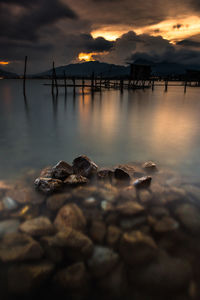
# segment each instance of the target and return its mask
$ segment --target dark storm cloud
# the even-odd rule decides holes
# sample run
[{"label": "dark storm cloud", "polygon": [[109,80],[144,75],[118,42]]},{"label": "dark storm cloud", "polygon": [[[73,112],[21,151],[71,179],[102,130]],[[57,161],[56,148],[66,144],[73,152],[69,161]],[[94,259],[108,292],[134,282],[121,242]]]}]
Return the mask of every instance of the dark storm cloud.
[{"label": "dark storm cloud", "polygon": [[100,37],[95,39],[89,34],[84,34],[80,37],[82,40],[82,44],[86,51],[93,52],[102,52],[110,50],[113,47],[114,43],[109,41],[108,41],[102,37]]},{"label": "dark storm cloud", "polygon": [[[0,0],[0,26],[1,30],[0,37],[4,36],[9,37],[13,39],[36,40],[38,36],[38,31],[44,26],[50,25],[61,19],[66,18],[70,18],[72,19],[77,18],[77,15],[66,5],[57,0],[38,0],[26,1],[4,0]],[[25,9],[20,9],[20,7],[11,6],[16,5],[25,7]],[[18,7],[18,14],[14,13]]]},{"label": "dark storm cloud", "polygon": [[184,40],[177,42],[177,45],[183,46],[185,47],[200,48],[200,41],[195,41],[188,39],[184,39]]}]

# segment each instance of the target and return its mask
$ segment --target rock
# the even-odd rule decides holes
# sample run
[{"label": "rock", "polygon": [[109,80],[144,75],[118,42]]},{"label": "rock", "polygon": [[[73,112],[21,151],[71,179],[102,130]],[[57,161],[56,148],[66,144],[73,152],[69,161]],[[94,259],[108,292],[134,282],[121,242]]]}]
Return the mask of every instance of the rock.
[{"label": "rock", "polygon": [[10,198],[14,201],[20,204],[34,204],[34,205],[43,203],[45,200],[44,196],[40,194],[36,191],[34,189],[23,186],[18,187],[17,185],[16,187],[15,187],[7,192],[6,195],[7,199],[8,197]]},{"label": "rock", "polygon": [[136,190],[133,186],[129,186],[119,190],[117,197],[117,202],[121,202],[121,200],[129,202],[133,201],[137,201],[137,195]]},{"label": "rock", "polygon": [[157,247],[154,241],[150,236],[146,235],[139,231],[132,231],[134,232],[124,234],[121,240],[120,247],[120,252],[125,263],[132,266],[137,265],[149,263],[152,260],[157,256]]},{"label": "rock", "polygon": [[58,247],[53,247],[46,245],[48,244],[43,244],[43,248],[45,252],[45,257],[49,260],[55,264],[59,264],[65,259],[63,253],[63,249]]},{"label": "rock", "polygon": [[145,171],[150,172],[154,172],[158,171],[157,167],[155,163],[151,161],[147,161],[149,162],[145,162],[142,166],[143,169],[145,169]]},{"label": "rock", "polygon": [[129,173],[127,174],[131,177],[134,176],[135,170],[136,172],[136,167],[134,165],[130,164],[121,164],[117,166],[117,168],[122,170],[127,173]]},{"label": "rock", "polygon": [[114,210],[114,208],[112,204],[113,203],[111,203],[107,201],[101,201],[101,209],[105,212],[110,212]]},{"label": "rock", "polygon": [[39,243],[34,240],[29,236],[25,234],[19,233],[12,233],[5,235],[1,241],[0,246],[0,260],[4,262],[8,262],[21,261],[39,259],[41,258],[43,254],[43,250],[40,245]]},{"label": "rock", "polygon": [[176,216],[177,216],[180,221],[184,226],[184,227],[192,233],[195,234],[199,234],[200,232],[200,211],[194,205],[188,204],[180,204],[175,211]]},{"label": "rock", "polygon": [[101,200],[102,200],[114,203],[116,201],[118,194],[118,192],[116,188],[109,184],[105,184],[103,188],[99,188],[98,192],[97,190],[98,196]]},{"label": "rock", "polygon": [[143,204],[147,204],[147,205],[151,203],[152,199],[152,194],[147,190],[143,190],[142,188],[139,192],[139,198],[141,203]]},{"label": "rock", "polygon": [[78,262],[64,269],[58,271],[55,276],[54,278],[54,282],[60,287],[67,290],[79,291],[83,289],[88,289],[89,279],[89,275],[83,262]]},{"label": "rock", "polygon": [[92,254],[93,250],[93,244],[91,240],[85,235],[71,228],[69,228],[65,230],[67,231],[58,232],[55,236],[50,236],[41,238],[41,242],[45,245],[48,245],[49,247],[66,248],[66,254],[71,258],[76,260],[80,260],[89,258]]},{"label": "rock", "polygon": [[155,206],[151,207],[149,212],[151,216],[152,215],[154,217],[159,219],[163,217],[169,216],[169,210],[166,208],[162,206]]},{"label": "rock", "polygon": [[52,167],[45,167],[41,172],[39,177],[42,178],[52,178],[53,176]]},{"label": "rock", "polygon": [[29,293],[40,287],[43,285],[52,273],[54,269],[54,265],[51,262],[45,261],[33,264],[23,264],[11,266],[8,270],[8,284],[9,292],[13,294],[24,294]]},{"label": "rock", "polygon": [[8,197],[4,197],[2,201],[4,210],[9,211],[15,210],[19,207],[18,206],[17,202],[10,197],[6,196]]},{"label": "rock", "polygon": [[130,178],[129,174],[122,169],[118,168],[116,168],[114,172],[114,175],[116,179],[121,180],[130,181]]},{"label": "rock", "polygon": [[145,225],[146,221],[147,221],[146,216],[136,216],[132,217],[124,217],[120,219],[120,228],[124,230],[130,230],[138,227],[142,225]]},{"label": "rock", "polygon": [[66,179],[67,177],[73,174],[73,170],[72,166],[71,166],[67,163],[65,161],[61,161],[57,163],[52,169],[53,178],[59,179],[62,180]]},{"label": "rock", "polygon": [[102,278],[100,278],[97,282],[97,286],[100,291],[101,294],[103,294],[101,299],[122,299],[125,294],[126,294],[127,290],[127,279],[125,266],[121,263],[122,264],[117,265],[111,272],[107,274]]},{"label": "rock", "polygon": [[169,257],[166,253],[161,253],[155,261],[150,264],[146,265],[142,268],[136,269],[131,271],[129,275],[132,283],[146,290],[150,294],[159,294],[163,296],[165,294],[172,295],[176,292],[185,290],[188,288],[191,278],[192,274],[191,269],[189,263],[181,259]]},{"label": "rock", "polygon": [[108,227],[106,237],[106,244],[110,247],[114,249],[117,249],[119,244],[120,239],[122,235],[122,231],[116,226],[111,225],[109,226]]},{"label": "rock", "polygon": [[29,235],[37,237],[45,235],[50,235],[55,233],[55,229],[53,225],[47,217],[39,216],[41,217],[39,217],[32,219],[26,221],[19,226],[20,231],[21,231]]},{"label": "rock", "polygon": [[145,176],[143,177],[142,177],[134,181],[133,185],[138,189],[148,188],[150,186],[152,178],[149,176]]},{"label": "rock", "polygon": [[61,190],[63,184],[61,180],[49,178],[37,178],[35,181],[35,185],[36,189],[45,194],[50,194],[57,191]]},{"label": "rock", "polygon": [[0,222],[0,238],[2,238],[5,234],[17,232],[20,222],[18,219],[8,219],[10,220],[5,220]]},{"label": "rock", "polygon": [[154,231],[158,233],[163,233],[171,231],[173,231],[179,228],[179,223],[174,220],[173,218],[166,216],[164,217],[160,220],[156,222],[153,226]]},{"label": "rock", "polygon": [[84,230],[86,226],[86,220],[83,214],[81,209],[75,204],[68,204],[64,206],[59,210],[55,220],[54,223],[57,229],[61,231],[62,231],[69,228],[67,227],[70,227],[79,231],[84,231]]},{"label": "rock", "polygon": [[185,191],[195,199],[198,200],[200,200],[200,188],[196,186],[192,185],[186,185],[188,184],[184,185],[184,187],[183,187]]},{"label": "rock", "polygon": [[80,175],[73,175],[75,174],[71,175],[65,179],[64,184],[69,185],[80,185],[85,184],[89,182],[87,178]]},{"label": "rock", "polygon": [[97,175],[98,179],[103,180],[111,180],[114,174],[114,173],[111,169],[107,169],[103,168],[104,169],[100,169],[97,173]]},{"label": "rock", "polygon": [[112,250],[106,247],[100,246],[95,246],[94,249],[92,256],[88,261],[88,265],[89,269],[93,275],[93,276],[97,277],[101,277],[106,275],[108,273],[115,267],[119,260],[119,257],[117,253],[116,253]]},{"label": "rock", "polygon": [[144,207],[139,204],[140,203],[134,202],[126,202],[121,204],[120,204],[116,207],[116,211],[120,213],[119,214],[128,216],[132,216],[144,212]]},{"label": "rock", "polygon": [[91,226],[90,224],[89,234],[91,238],[94,242],[98,244],[102,244],[104,240],[106,233],[106,226],[104,222],[100,221],[92,221]]},{"label": "rock", "polygon": [[72,197],[71,196],[69,193],[63,193],[59,194],[51,195],[52,196],[48,197],[46,204],[48,209],[50,209],[52,211],[56,211],[60,209],[67,201],[68,200]]},{"label": "rock", "polygon": [[90,197],[88,198],[83,201],[83,206],[87,208],[93,208],[97,206],[98,202],[96,198],[94,197]]},{"label": "rock", "polygon": [[93,186],[83,185],[77,187],[71,191],[73,196],[73,198],[78,199],[76,200],[81,200],[81,201],[87,198],[95,196],[98,192],[96,191],[98,191],[97,186]]},{"label": "rock", "polygon": [[91,176],[96,174],[98,169],[98,166],[86,156],[84,155],[82,155],[73,160],[73,169],[74,173],[80,175],[84,177],[91,177]]}]

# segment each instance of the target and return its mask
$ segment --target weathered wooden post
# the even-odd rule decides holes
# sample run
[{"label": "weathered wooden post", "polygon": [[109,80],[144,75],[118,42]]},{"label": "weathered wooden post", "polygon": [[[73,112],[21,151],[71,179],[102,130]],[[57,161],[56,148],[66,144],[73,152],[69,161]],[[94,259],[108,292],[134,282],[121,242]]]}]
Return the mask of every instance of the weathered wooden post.
[{"label": "weathered wooden post", "polygon": [[26,75],[27,65],[27,61],[28,57],[26,55],[25,58],[24,70],[23,83],[23,92],[25,98],[26,96]]},{"label": "weathered wooden post", "polygon": [[84,94],[85,81],[83,77],[82,80],[82,93]]},{"label": "weathered wooden post", "polygon": [[123,79],[120,79],[120,92],[123,93],[124,84]]},{"label": "weathered wooden post", "polygon": [[53,68],[54,78],[56,89],[56,96],[58,96],[58,88],[57,77],[55,68],[55,64],[53,60]]},{"label": "weathered wooden post", "polygon": [[184,88],[184,93],[186,93],[187,89],[187,81],[185,79]]},{"label": "weathered wooden post", "polygon": [[154,91],[154,89],[155,83],[153,79],[152,84],[152,91]]},{"label": "weathered wooden post", "polygon": [[94,72],[92,72],[91,81],[91,89],[93,93],[94,90]]},{"label": "weathered wooden post", "polygon": [[165,92],[167,92],[168,88],[168,82],[169,81],[165,80]]},{"label": "weathered wooden post", "polygon": [[75,96],[76,90],[76,82],[75,77],[72,77],[73,87],[73,93]]},{"label": "weathered wooden post", "polygon": [[64,78],[64,82],[65,94],[65,98],[67,94],[67,86],[66,75],[65,71],[63,71]]}]

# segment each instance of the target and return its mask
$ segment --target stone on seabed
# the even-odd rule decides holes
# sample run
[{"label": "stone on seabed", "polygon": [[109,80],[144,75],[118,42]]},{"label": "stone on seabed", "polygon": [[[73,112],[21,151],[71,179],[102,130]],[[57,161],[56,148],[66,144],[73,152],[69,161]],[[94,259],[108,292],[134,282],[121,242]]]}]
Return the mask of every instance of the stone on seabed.
[{"label": "stone on seabed", "polygon": [[20,223],[21,222],[17,219],[8,219],[10,220],[5,220],[0,222],[0,238],[4,236],[3,235],[10,233],[13,233],[17,231]]},{"label": "stone on seabed", "polygon": [[115,267],[119,260],[119,256],[117,253],[110,249],[106,247],[100,246],[95,246],[94,249],[92,257],[88,260],[88,266],[90,270],[95,277],[101,277],[107,274],[108,273]]},{"label": "stone on seabed", "polygon": [[88,179],[85,177],[80,175],[76,175],[75,174],[68,176],[66,180],[65,178],[64,184],[69,185],[80,185],[88,183]]},{"label": "stone on seabed", "polygon": [[54,233],[55,232],[55,228],[48,218],[46,217],[41,216],[33,219],[31,219],[26,221],[19,226],[20,231],[21,231],[32,236],[36,236],[36,237],[44,235],[50,235]]},{"label": "stone on seabed", "polygon": [[62,180],[66,179],[67,177],[73,174],[73,170],[72,166],[71,166],[67,163],[65,161],[61,161],[59,162],[52,168],[52,172],[53,178],[59,179]]},{"label": "stone on seabed", "polygon": [[142,177],[134,181],[134,183],[133,183],[136,188],[140,189],[144,188],[148,188],[150,186],[152,178],[149,176],[146,176]]},{"label": "stone on seabed", "polygon": [[43,261],[38,263],[32,264],[23,264],[11,266],[8,270],[8,285],[9,291],[10,293],[19,294],[25,294],[30,292],[34,290],[32,289],[38,288],[47,280],[53,271],[54,267],[54,266],[51,262],[45,261]]},{"label": "stone on seabed", "polygon": [[96,174],[98,169],[98,166],[90,159],[85,155],[82,155],[74,159],[73,164],[73,170],[75,174],[78,174],[84,177],[91,177],[91,176]]},{"label": "stone on seabed", "polygon": [[125,180],[129,181],[130,179],[130,177],[128,173],[122,169],[120,168],[116,168],[114,172],[114,175],[116,179],[121,180]]},{"label": "stone on seabed", "polygon": [[90,257],[92,255],[93,249],[93,244],[90,238],[82,233],[75,230],[69,227],[64,231],[59,231],[56,235],[43,237],[41,239],[41,243],[50,247],[65,248],[67,249],[67,255],[76,260],[86,259]]},{"label": "stone on seabed", "polygon": [[199,234],[200,232],[200,212],[198,208],[191,204],[186,204],[188,203],[179,205],[175,211],[175,213],[180,221],[184,226],[185,228],[194,234]]},{"label": "stone on seabed", "polygon": [[64,206],[58,211],[58,213],[54,222],[55,225],[58,230],[62,231],[69,227],[83,232],[86,226],[86,220],[81,209],[75,204],[68,204]]},{"label": "stone on seabed", "polygon": [[37,178],[35,181],[35,185],[37,189],[45,194],[49,194],[60,190],[62,188],[62,184],[63,184],[61,180],[49,178]]},{"label": "stone on seabed", "polygon": [[56,211],[60,209],[65,203],[65,202],[71,198],[71,195],[68,193],[62,193],[58,194],[52,195],[47,198],[46,204],[48,209],[52,211]]},{"label": "stone on seabed", "polygon": [[130,233],[124,233],[121,240],[120,247],[120,252],[124,261],[129,265],[133,265],[132,266],[141,264],[145,264],[156,258],[158,251],[157,252],[157,247],[154,241],[150,236],[146,235],[139,231],[134,231]]},{"label": "stone on seabed", "polygon": [[38,242],[37,242],[29,236],[25,234],[19,233],[12,233],[4,236],[0,244],[0,260],[4,262],[24,261],[27,260],[33,259],[34,260],[39,259],[41,258],[43,254],[43,250]]},{"label": "stone on seabed", "polygon": [[157,167],[155,163],[151,161],[147,161],[149,162],[145,162],[142,167],[144,168],[142,169],[144,169],[148,172],[153,172],[158,171]]}]

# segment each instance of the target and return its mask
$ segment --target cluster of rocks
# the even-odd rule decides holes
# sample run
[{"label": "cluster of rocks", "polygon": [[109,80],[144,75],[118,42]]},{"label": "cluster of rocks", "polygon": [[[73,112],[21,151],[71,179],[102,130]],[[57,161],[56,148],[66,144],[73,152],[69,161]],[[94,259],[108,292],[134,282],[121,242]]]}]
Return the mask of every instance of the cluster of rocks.
[{"label": "cluster of rocks", "polygon": [[200,189],[197,182],[185,181],[172,171],[158,169],[155,163],[149,161],[144,164],[132,164],[120,165],[114,168],[100,168],[86,156],[80,156],[74,160],[72,165],[62,161],[54,166],[43,169],[34,184],[35,189],[31,184],[35,175],[34,171],[26,174],[25,178],[18,180],[14,186],[5,185],[0,191],[0,289],[1,295],[13,297],[19,296],[42,295],[46,297],[54,295],[71,299],[87,299],[91,298],[104,299],[134,299],[139,300],[150,299],[181,299],[185,300],[200,299],[200,270],[198,264],[200,249],[199,235],[200,231]]}]

